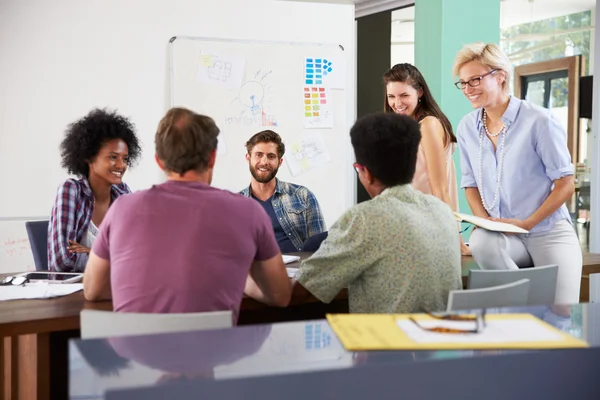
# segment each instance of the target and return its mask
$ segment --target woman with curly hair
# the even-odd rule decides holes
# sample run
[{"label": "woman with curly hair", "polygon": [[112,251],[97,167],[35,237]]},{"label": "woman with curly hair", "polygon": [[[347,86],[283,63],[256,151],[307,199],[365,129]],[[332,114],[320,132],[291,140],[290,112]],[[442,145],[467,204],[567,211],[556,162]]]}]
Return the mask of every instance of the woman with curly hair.
[{"label": "woman with curly hair", "polygon": [[51,271],[84,271],[90,249],[107,210],[118,196],[132,192],[122,179],[127,167],[137,160],[141,154],[141,147],[135,132],[135,127],[129,120],[115,112],[95,108],[86,116],[68,126],[65,137],[60,146],[63,167],[71,174],[76,175],[79,179],[69,178],[59,186],[49,222],[48,235],[48,266]]}]

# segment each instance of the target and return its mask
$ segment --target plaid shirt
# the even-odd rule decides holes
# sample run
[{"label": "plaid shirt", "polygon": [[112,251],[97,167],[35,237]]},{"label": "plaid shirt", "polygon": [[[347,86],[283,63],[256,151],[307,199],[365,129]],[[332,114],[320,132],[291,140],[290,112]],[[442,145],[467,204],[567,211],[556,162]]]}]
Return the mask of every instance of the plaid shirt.
[{"label": "plaid shirt", "polygon": [[[318,202],[314,194],[305,187],[281,181],[276,178],[276,188],[274,194],[271,198],[271,202],[276,215],[282,228],[296,248],[301,251],[304,243],[308,238],[314,235],[325,231],[326,227]],[[249,185],[248,187],[238,193],[251,198],[251,189]]]},{"label": "plaid shirt", "polygon": [[[84,271],[89,256],[84,253],[70,253],[67,249],[70,240],[80,243],[90,223],[94,207],[94,196],[86,177],[79,180],[69,179],[59,186],[49,222],[47,247],[48,253],[48,266],[50,271]],[[130,187],[123,183],[119,185],[112,185],[111,192],[111,204],[119,196],[131,192]]]}]

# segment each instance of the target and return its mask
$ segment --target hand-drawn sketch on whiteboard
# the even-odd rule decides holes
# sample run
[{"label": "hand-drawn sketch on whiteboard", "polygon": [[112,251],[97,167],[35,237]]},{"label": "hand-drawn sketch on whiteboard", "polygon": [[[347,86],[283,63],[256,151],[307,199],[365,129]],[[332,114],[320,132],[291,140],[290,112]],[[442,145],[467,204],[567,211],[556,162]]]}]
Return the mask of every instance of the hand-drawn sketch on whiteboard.
[{"label": "hand-drawn sketch on whiteboard", "polygon": [[251,126],[259,127],[278,126],[275,109],[275,99],[276,97],[275,88],[270,82],[271,70],[261,68],[254,71],[247,75],[249,78],[241,84],[236,96],[232,101],[230,105],[230,113],[226,116],[224,121],[226,125]]},{"label": "hand-drawn sketch on whiteboard", "polygon": [[22,218],[18,218],[14,220],[6,220],[0,219],[0,273],[9,273],[14,272],[35,270],[35,266],[31,246],[25,226],[25,220],[38,220],[44,218],[34,218],[28,219]]},{"label": "hand-drawn sketch on whiteboard", "polygon": [[324,86],[331,89],[345,89],[346,81],[346,67],[342,57],[331,55],[324,57],[305,57],[304,82],[307,85],[313,85]]},{"label": "hand-drawn sketch on whiteboard", "polygon": [[228,55],[227,56],[212,52],[201,51],[197,75],[197,79],[201,82],[210,84],[221,85],[226,88],[238,88],[242,83],[245,65],[245,61],[241,58]]},{"label": "hand-drawn sketch on whiteboard", "polygon": [[[319,200],[327,225],[331,225],[349,207],[354,204],[356,177],[350,165],[354,158],[348,132],[354,121],[354,100],[345,89],[350,87],[354,70],[350,68],[354,55],[344,50],[343,43],[304,43],[285,41],[258,41],[250,39],[194,37],[179,36],[169,39],[170,67],[170,105],[174,107],[186,107],[198,113],[212,117],[220,129],[218,155],[212,182],[215,187],[236,192],[248,185],[248,164],[245,144],[250,137],[262,130],[271,129],[281,136],[287,147],[286,160],[291,165],[280,169],[278,178],[308,187]],[[305,84],[306,58],[326,58],[331,69],[321,85],[309,85]],[[227,78],[227,84],[209,79],[208,68],[216,65],[216,61],[229,61],[241,70],[238,80]],[[301,143],[305,137],[309,140],[313,132],[322,138],[310,145],[295,147],[297,159],[292,159],[293,143]],[[340,85],[343,90],[336,90],[333,81],[337,73],[346,73],[347,82]],[[313,87],[314,91],[318,115],[313,110]],[[305,106],[310,106],[310,116],[306,116]],[[304,97],[304,88],[308,88],[308,98]],[[203,70],[202,81],[198,75],[199,69]],[[222,145],[227,144],[225,154]],[[292,171],[299,176],[292,177]]]},{"label": "hand-drawn sketch on whiteboard", "polygon": [[288,165],[291,175],[295,176],[312,169],[325,166],[331,160],[322,136],[319,132],[305,134],[300,141],[292,142],[288,149],[284,155],[284,159]]},{"label": "hand-drawn sketch on whiteboard", "polygon": [[303,91],[304,97],[304,128],[308,129],[333,128],[333,120],[332,107],[330,107],[331,97],[327,88],[315,86],[305,86]]}]

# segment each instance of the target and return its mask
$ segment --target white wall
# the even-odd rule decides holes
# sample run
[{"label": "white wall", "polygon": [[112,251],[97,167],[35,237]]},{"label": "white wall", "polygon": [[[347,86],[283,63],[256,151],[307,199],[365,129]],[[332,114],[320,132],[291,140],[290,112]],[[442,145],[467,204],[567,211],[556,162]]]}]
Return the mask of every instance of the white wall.
[{"label": "white wall", "polygon": [[[168,107],[168,39],[176,35],[312,42],[341,43],[346,49],[350,83],[354,81],[355,59],[354,6],[260,0],[0,0],[0,218],[49,215],[58,184],[68,176],[61,168],[58,147],[67,124],[86,114],[93,107],[114,107],[132,119],[144,144],[144,153],[141,162],[127,173],[125,180],[134,190],[146,188],[163,179],[153,160],[153,137],[158,122]],[[348,124],[353,123],[355,112],[355,89],[350,85],[346,91],[349,101]],[[348,183],[353,179],[350,158]],[[350,184],[347,189],[350,197],[353,189]]]}]

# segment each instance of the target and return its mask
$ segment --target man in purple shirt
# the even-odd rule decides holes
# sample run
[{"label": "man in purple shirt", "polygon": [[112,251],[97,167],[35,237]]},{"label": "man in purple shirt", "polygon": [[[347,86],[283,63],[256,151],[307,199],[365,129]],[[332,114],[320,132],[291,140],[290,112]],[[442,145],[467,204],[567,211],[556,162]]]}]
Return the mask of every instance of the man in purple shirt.
[{"label": "man in purple shirt", "polygon": [[219,130],[212,119],[181,108],[172,108],[161,121],[155,137],[157,163],[167,174],[167,182],[120,198],[110,208],[100,228],[99,235],[92,248],[84,278],[84,293],[87,300],[98,300],[112,297],[115,311],[153,313],[176,313],[232,310],[236,321],[244,292],[258,301],[277,306],[287,306],[291,296],[291,285],[267,214],[257,202],[239,195],[210,186],[216,157],[217,138]]}]

